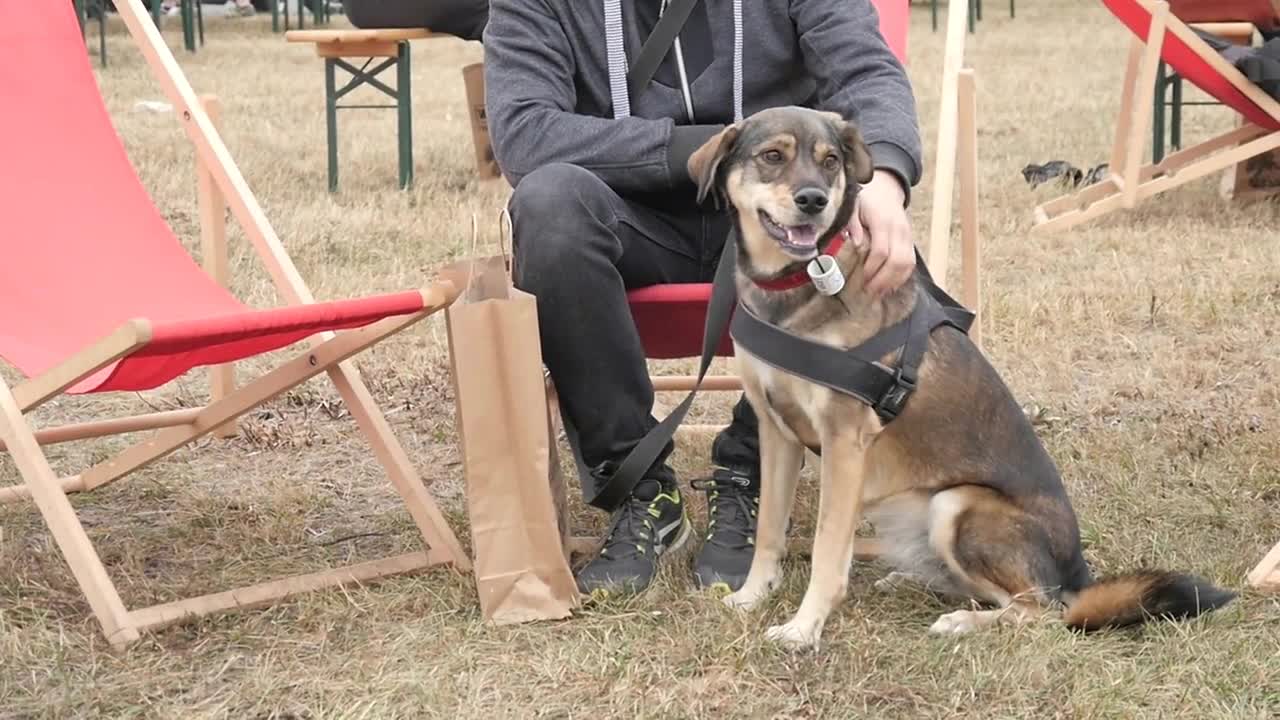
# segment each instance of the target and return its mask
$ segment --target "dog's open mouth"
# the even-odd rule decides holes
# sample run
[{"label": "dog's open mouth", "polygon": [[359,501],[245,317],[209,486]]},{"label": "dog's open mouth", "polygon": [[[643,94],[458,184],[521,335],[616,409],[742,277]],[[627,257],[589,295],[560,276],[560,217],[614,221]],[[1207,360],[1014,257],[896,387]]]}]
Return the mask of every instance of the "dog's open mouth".
[{"label": "dog's open mouth", "polygon": [[792,226],[785,226],[777,222],[765,211],[759,210],[759,217],[762,225],[769,234],[779,243],[783,250],[789,254],[801,259],[807,259],[816,255],[819,235],[817,227],[810,224],[804,224]]}]

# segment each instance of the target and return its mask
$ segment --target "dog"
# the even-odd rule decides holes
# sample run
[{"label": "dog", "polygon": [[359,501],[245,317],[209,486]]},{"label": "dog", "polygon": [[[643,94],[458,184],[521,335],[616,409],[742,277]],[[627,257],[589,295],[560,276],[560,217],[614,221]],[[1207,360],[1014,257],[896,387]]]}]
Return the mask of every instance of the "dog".
[{"label": "dog", "polygon": [[[944,325],[932,332],[920,366],[917,387],[900,415],[886,425],[868,404],[767,364],[735,342],[735,353],[746,396],[759,417],[761,492],[754,558],[745,583],[723,601],[744,611],[758,607],[780,583],[789,517],[806,447],[821,455],[820,500],[808,587],[794,617],[765,631],[768,638],[796,648],[817,649],[826,619],[847,593],[856,530],[865,514],[874,523],[894,572],[876,585],[887,590],[909,578],[943,594],[995,608],[944,613],[929,628],[935,634],[960,634],[1004,622],[1023,623],[1048,615],[1084,631],[1142,623],[1149,616],[1192,617],[1224,605],[1237,595],[1192,576],[1152,569],[1095,581],[1083,556],[1077,519],[1055,466],[1007,386],[965,333]],[[695,151],[687,163],[701,202],[712,192],[730,215],[738,237],[734,278],[741,305],[763,320],[802,338],[840,348],[852,348],[912,312],[924,277],[920,268],[896,290],[875,298],[863,286],[868,243],[845,242],[833,256],[847,281],[835,296],[820,294],[810,282],[790,290],[762,289],[758,283],[793,275],[826,250],[852,219],[860,186],[873,179],[872,159],[857,127],[834,113],[789,107],[764,110],[724,129]],[[896,350],[881,359],[893,364]]]}]

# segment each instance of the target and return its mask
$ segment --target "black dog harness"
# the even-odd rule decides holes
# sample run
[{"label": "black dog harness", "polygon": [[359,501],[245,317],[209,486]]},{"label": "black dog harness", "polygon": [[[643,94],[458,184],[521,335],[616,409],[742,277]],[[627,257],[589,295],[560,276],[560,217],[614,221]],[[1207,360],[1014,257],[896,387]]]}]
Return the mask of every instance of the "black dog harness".
[{"label": "black dog harness", "polygon": [[[589,505],[612,511],[627,496],[653,464],[683,420],[706,375],[720,339],[727,327],[732,338],[752,355],[771,366],[859,400],[873,409],[885,425],[899,416],[917,387],[918,373],[932,331],[945,325],[967,334],[975,316],[935,284],[917,249],[916,258],[924,282],[919,284],[915,306],[908,316],[885,328],[852,349],[843,349],[805,339],[758,317],[739,302],[733,277],[737,254],[735,232],[729,232],[715,276],[705,325],[701,365],[695,386],[688,396],[638,443],[607,480],[602,477],[598,492],[588,501]],[[789,278],[762,285],[766,288],[783,289],[804,285]],[[879,359],[899,348],[896,366],[887,365]]]}]

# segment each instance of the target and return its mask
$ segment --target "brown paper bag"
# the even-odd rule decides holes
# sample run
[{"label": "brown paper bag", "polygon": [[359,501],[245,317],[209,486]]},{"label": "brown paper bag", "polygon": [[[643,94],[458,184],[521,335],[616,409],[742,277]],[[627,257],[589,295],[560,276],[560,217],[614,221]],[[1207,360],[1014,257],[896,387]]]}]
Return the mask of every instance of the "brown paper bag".
[{"label": "brown paper bag", "polygon": [[445,313],[456,398],[457,422],[463,453],[474,558],[474,570],[483,618],[501,624],[568,617],[580,598],[563,549],[563,533],[553,500],[553,484],[562,483],[546,395],[535,298],[512,287],[506,255],[460,261],[444,271],[465,290]]},{"label": "brown paper bag", "polygon": [[493,179],[502,176],[493,152],[487,125],[487,118],[485,110],[485,88],[483,63],[475,63],[466,66],[462,69],[470,122],[473,136],[473,145],[478,175],[482,179]]}]

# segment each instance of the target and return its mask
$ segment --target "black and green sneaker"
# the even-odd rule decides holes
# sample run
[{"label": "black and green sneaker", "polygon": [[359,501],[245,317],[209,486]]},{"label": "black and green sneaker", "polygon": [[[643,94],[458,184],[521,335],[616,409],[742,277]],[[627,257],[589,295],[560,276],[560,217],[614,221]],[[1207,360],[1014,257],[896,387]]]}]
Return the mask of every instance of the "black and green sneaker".
[{"label": "black and green sneaker", "polygon": [[664,488],[655,480],[645,480],[638,485],[631,496],[614,512],[601,553],[577,573],[577,584],[580,591],[601,600],[616,594],[634,594],[646,589],[656,577],[660,557],[682,546],[691,534],[691,526],[687,518],[682,496],[678,488]]},{"label": "black and green sneaker", "polygon": [[736,591],[745,583],[754,555],[759,499],[759,482],[753,482],[746,474],[725,468],[716,468],[711,478],[691,482],[692,488],[706,492],[709,518],[706,539],[694,563],[694,577],[698,587],[726,592]]}]

